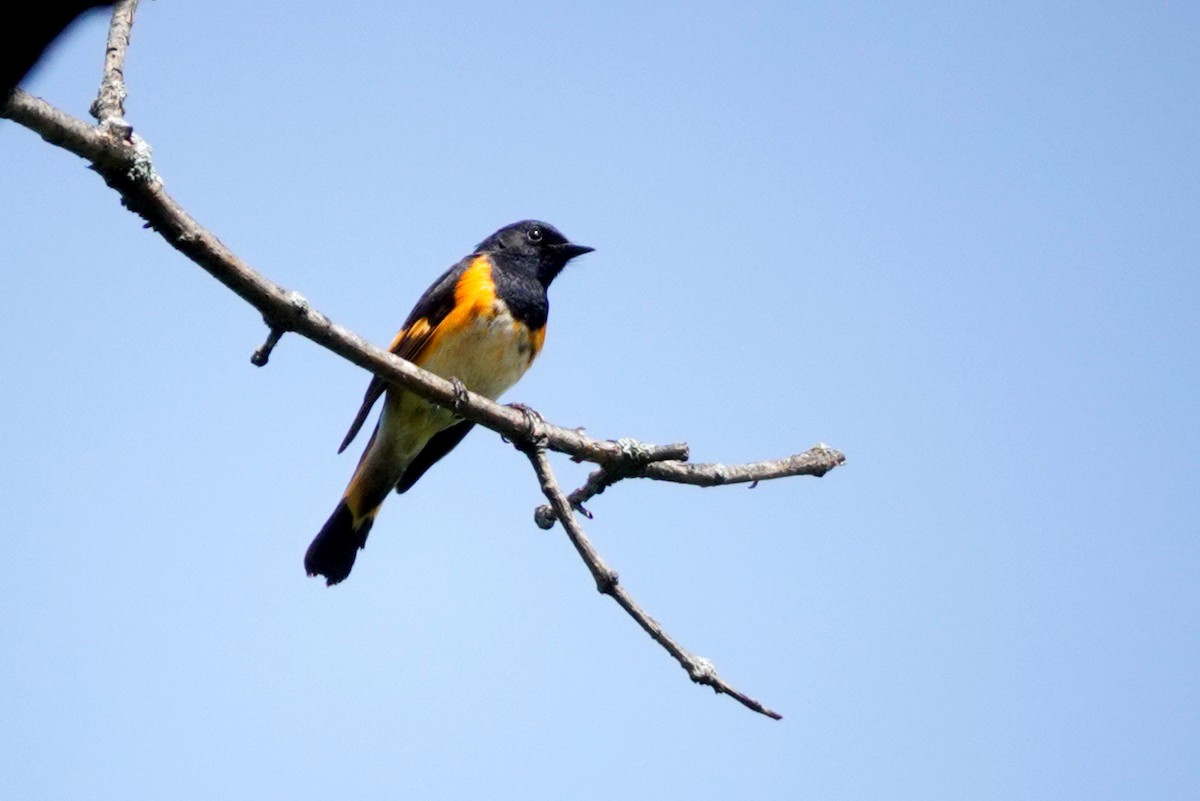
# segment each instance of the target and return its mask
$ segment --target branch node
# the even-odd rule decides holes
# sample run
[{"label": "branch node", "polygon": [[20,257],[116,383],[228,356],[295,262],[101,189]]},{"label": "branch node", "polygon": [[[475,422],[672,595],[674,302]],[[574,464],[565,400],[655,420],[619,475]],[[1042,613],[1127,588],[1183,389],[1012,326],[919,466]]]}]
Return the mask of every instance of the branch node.
[{"label": "branch node", "polygon": [[[570,493],[568,500],[572,509],[593,520],[593,514],[583,506],[584,502],[602,493],[610,486],[628,477],[644,475],[645,467],[656,462],[687,460],[689,447],[684,443],[677,443],[664,446],[648,445],[632,438],[622,438],[615,441],[620,453],[612,460],[589,475],[584,485]],[[535,520],[554,520],[554,510],[548,505],[542,505],[535,512]]]},{"label": "branch node", "polygon": [[126,142],[133,142],[133,125],[122,117],[118,116],[104,118],[99,125],[108,133]]},{"label": "branch node", "polygon": [[822,477],[831,469],[836,466],[841,466],[845,464],[846,460],[844,454],[822,442],[818,442],[810,450],[809,452],[819,456],[827,466],[822,469],[812,472],[815,477]]},{"label": "branch node", "polygon": [[619,575],[616,571],[609,569],[599,569],[595,574],[595,578],[598,592],[605,595],[614,595],[619,582]]},{"label": "branch node", "polygon": [[305,297],[297,291],[291,290],[287,296],[287,302],[290,308],[298,315],[305,315],[310,311],[311,307],[309,303]]},{"label": "branch node", "polygon": [[653,449],[649,446],[634,438],[619,438],[616,443],[621,452],[621,457],[623,461],[635,464],[644,464],[650,461],[653,455]]},{"label": "branch node", "polygon": [[722,689],[715,683],[719,681],[719,675],[713,663],[706,658],[692,655],[686,667],[689,676],[693,682],[712,686],[715,691],[720,693]]},{"label": "branch node", "polygon": [[155,171],[152,160],[152,148],[147,141],[132,131],[130,126],[128,141],[131,145],[132,153],[132,161],[126,173],[127,178],[136,183],[153,184],[151,183],[166,184]]}]

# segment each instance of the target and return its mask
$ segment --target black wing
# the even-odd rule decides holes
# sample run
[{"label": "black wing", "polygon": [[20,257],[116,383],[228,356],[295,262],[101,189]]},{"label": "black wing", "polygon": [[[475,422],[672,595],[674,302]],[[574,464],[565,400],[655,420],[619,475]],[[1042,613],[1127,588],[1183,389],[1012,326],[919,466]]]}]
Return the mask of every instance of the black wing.
[{"label": "black wing", "polygon": [[[454,307],[456,286],[459,278],[474,260],[476,254],[472,254],[449,269],[430,287],[423,293],[389,348],[391,352],[414,363],[430,340],[433,332]],[[337,452],[342,453],[357,435],[374,405],[387,389],[387,382],[375,375],[369,384],[358,412]]]}]

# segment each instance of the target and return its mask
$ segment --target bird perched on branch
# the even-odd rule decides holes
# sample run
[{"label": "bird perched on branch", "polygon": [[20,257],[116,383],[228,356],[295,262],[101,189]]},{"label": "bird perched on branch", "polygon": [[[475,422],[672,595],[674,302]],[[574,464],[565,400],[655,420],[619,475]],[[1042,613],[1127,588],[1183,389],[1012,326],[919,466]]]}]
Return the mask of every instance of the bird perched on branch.
[{"label": "bird perched on branch", "polygon": [[[422,295],[390,347],[391,352],[446,379],[457,378],[467,389],[494,400],[524,375],[543,345],[548,312],[547,288],[570,260],[594,249],[569,242],[554,226],[529,219],[502,228],[480,243],[473,252],[448,270]],[[376,376],[371,380],[361,406],[338,452],[346,450],[380,396],[386,395],[382,414],[339,504],[307,550],[304,564],[309,575],[323,575],[330,586],[347,578],[384,500],[393,488],[400,494],[408,490],[428,469],[459,443],[475,424]]]}]

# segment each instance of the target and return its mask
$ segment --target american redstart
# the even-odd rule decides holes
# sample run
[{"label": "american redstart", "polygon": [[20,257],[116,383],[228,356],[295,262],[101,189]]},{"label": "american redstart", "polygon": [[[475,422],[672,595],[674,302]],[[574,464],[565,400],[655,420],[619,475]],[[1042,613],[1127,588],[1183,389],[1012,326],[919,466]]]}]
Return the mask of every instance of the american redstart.
[{"label": "american redstart", "polygon": [[[391,352],[445,378],[457,378],[467,389],[494,400],[524,375],[543,345],[548,312],[547,288],[570,260],[594,249],[571,243],[552,225],[528,219],[502,228],[480,243],[471,254],[446,271],[420,298],[390,347]],[[474,424],[410,392],[374,376],[339,453],[349,446],[380,396],[386,396],[379,421],[338,506],[307,550],[304,564],[309,575],[324,575],[329,586],[346,579],[384,501],[392,488],[402,494],[464,438]]]}]

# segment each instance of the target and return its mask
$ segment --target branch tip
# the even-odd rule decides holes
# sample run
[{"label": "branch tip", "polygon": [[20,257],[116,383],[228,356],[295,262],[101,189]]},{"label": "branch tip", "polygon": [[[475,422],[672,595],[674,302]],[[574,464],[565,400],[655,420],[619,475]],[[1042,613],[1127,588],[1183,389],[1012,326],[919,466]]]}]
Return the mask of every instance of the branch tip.
[{"label": "branch tip", "polygon": [[270,328],[266,341],[251,355],[251,363],[255,366],[262,367],[268,364],[271,353],[282,337],[286,330],[282,327],[268,323]]}]

